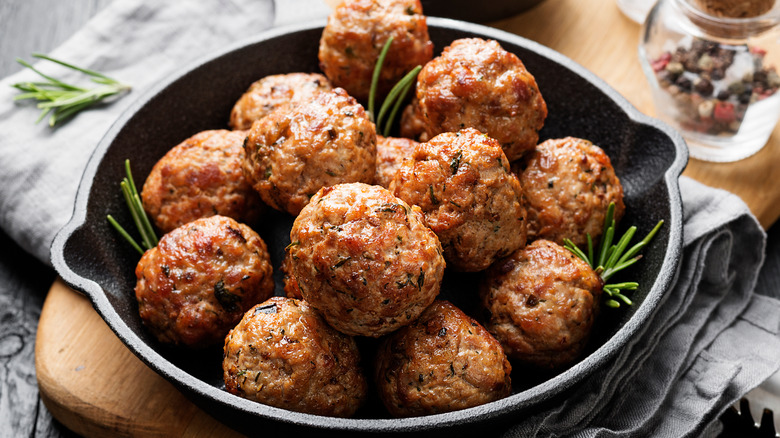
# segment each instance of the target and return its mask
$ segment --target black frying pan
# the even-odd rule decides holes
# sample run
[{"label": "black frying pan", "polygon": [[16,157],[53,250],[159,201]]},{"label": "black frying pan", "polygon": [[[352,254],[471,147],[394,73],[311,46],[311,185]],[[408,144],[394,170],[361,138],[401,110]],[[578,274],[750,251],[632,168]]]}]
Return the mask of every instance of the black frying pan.
[{"label": "black frying pan", "polygon": [[[518,421],[528,414],[552,405],[593,371],[606,365],[648,319],[660,299],[669,289],[681,257],[682,213],[678,179],[687,161],[687,149],[680,135],[665,125],[636,111],[625,99],[590,72],[556,52],[515,35],[482,26],[438,18],[428,18],[430,34],[438,52],[456,38],[480,37],[498,40],[504,48],[518,55],[536,79],[550,113],[540,134],[541,140],[569,136],[587,138],[606,150],[624,186],[627,212],[622,224],[635,224],[643,236],[661,219],[667,221],[650,246],[644,250],[644,259],[630,270],[642,287],[633,294],[634,306],[602,312],[588,349],[580,361],[558,374],[529,376],[515,370],[513,396],[484,405],[456,412],[406,419],[389,419],[375,398],[353,419],[340,419],[297,413],[256,403],[233,395],[222,389],[221,350],[190,352],[159,345],[141,324],[133,291],[138,255],[110,228],[105,215],[113,214],[121,223],[132,224],[119,189],[124,160],[130,157],[137,181],[143,181],[155,162],[170,148],[199,131],[226,127],[231,107],[252,82],[268,74],[318,71],[317,53],[322,24],[275,29],[185,68],[139,99],[111,128],[95,151],[82,178],[72,219],[55,238],[52,250],[54,267],[68,284],[87,295],[98,312],[128,348],[213,416],[248,434],[302,429],[340,434],[374,432],[465,433]],[[268,245],[277,269],[293,218],[274,213],[256,228]],[[468,312],[474,308],[476,275],[447,274],[441,294]],[[361,347],[370,352],[371,341],[360,340]]]}]

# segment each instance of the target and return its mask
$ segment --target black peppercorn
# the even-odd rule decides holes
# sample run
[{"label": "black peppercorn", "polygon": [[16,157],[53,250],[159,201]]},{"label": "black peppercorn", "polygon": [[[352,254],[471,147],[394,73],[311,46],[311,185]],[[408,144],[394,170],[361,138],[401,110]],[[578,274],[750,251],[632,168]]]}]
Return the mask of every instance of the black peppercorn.
[{"label": "black peppercorn", "polygon": [[691,80],[684,76],[680,76],[675,83],[682,90],[686,91],[690,91],[692,88],[692,84]]},{"label": "black peppercorn", "polygon": [[693,83],[693,87],[695,91],[704,97],[709,97],[713,92],[714,88],[711,82],[705,79],[701,78],[697,78]]}]

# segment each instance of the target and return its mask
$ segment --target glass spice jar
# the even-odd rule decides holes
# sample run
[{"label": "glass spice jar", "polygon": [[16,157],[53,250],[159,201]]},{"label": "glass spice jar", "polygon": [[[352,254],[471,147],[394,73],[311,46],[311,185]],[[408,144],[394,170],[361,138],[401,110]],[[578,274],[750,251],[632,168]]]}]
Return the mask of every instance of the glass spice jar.
[{"label": "glass spice jar", "polygon": [[643,69],[651,85],[657,116],[679,130],[686,139],[692,157],[708,161],[725,162],[734,161],[753,155],[766,144],[780,115],[780,76],[776,70],[780,55],[778,44],[778,23],[780,19],[780,3],[769,0],[771,8],[756,16],[733,18],[702,7],[715,0],[660,0],[651,11],[643,26],[639,54]]}]

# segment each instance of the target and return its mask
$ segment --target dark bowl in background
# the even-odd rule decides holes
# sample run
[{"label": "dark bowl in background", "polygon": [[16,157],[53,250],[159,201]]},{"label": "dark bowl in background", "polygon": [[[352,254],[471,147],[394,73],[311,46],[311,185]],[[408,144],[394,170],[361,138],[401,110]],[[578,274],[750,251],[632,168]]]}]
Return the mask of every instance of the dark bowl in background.
[{"label": "dark bowl in background", "polygon": [[[354,419],[341,419],[298,413],[263,405],[233,395],[223,390],[220,350],[191,352],[160,345],[141,325],[133,290],[138,256],[114,231],[105,219],[110,212],[123,224],[132,224],[119,188],[125,158],[131,158],[136,181],[143,181],[156,161],[173,146],[201,130],[226,128],[231,107],[251,83],[264,75],[299,71],[318,72],[317,49],[322,23],[276,29],[185,68],[142,97],[113,125],[96,149],[83,176],[71,221],[58,233],[52,248],[54,266],[68,285],[85,293],[112,330],[136,355],[214,417],[249,435],[273,430],[330,432],[334,434],[375,432],[462,433],[497,427],[552,405],[595,370],[606,365],[647,320],[671,284],[681,256],[682,211],[678,179],[687,161],[687,150],[680,135],[657,120],[645,116],[596,76],[562,55],[527,39],[487,27],[439,18],[429,18],[429,29],[437,52],[456,38],[480,37],[498,40],[504,48],[518,55],[535,78],[550,110],[540,139],[575,136],[589,139],[606,150],[623,184],[627,209],[623,224],[637,224],[640,235],[648,232],[660,218],[666,223],[630,274],[642,287],[632,296],[636,305],[603,312],[585,355],[575,364],[559,373],[527,379],[523,373],[513,373],[513,396],[463,411],[405,419],[388,419],[375,397]],[[275,269],[289,240],[290,216],[275,212],[256,228],[268,244]],[[470,313],[474,306],[477,275],[447,274],[441,295]],[[361,348],[370,352],[373,341],[360,339]]]},{"label": "dark bowl in background", "polygon": [[511,17],[531,8],[544,0],[486,0],[482,1],[466,0],[421,0],[424,13],[428,16],[449,18],[454,19],[482,23]]}]

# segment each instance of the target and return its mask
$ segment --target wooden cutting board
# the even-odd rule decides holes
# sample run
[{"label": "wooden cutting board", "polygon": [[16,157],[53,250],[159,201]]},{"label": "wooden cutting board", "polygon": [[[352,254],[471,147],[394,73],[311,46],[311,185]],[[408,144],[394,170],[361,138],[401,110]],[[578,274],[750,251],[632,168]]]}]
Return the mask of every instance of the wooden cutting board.
[{"label": "wooden cutting board", "polygon": [[[84,436],[215,436],[230,437],[239,435],[194,406],[170,384],[148,368],[121,343],[92,308],[87,300],[57,280],[52,287],[41,314],[36,342],[36,368],[42,398],[55,417],[67,427]],[[638,60],[637,48],[640,27],[622,15],[613,0],[548,0],[539,6],[519,16],[493,23],[495,27],[529,38],[560,52],[586,67],[615,88],[643,112],[653,115],[652,98]],[[684,174],[712,186],[727,189],[743,198],[764,227],[769,227],[780,215],[780,184],[773,177],[773,168],[780,160],[780,128],[776,128],[767,146],[754,156],[736,163],[716,164],[691,160]]]},{"label": "wooden cutting board", "polygon": [[88,299],[70,289],[61,280],[56,280],[50,291],[42,309],[37,335],[35,357],[36,372],[42,399],[55,418],[78,434],[89,437],[122,436],[199,437],[238,437],[242,436],[202,411],[183,396],[175,387],[144,364],[119,340],[92,307]]}]

